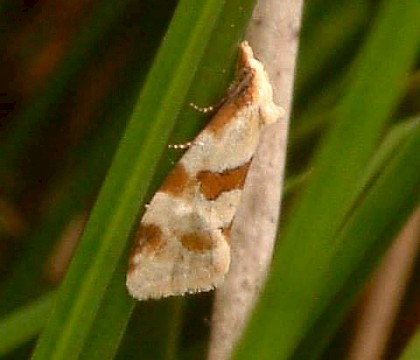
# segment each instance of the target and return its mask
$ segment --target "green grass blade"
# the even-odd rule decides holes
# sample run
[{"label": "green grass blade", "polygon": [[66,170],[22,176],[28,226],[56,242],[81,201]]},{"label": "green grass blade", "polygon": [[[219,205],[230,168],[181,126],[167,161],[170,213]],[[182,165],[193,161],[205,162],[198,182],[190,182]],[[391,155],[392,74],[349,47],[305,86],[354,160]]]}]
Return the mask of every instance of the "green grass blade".
[{"label": "green grass blade", "polygon": [[[231,0],[224,5],[210,38],[207,43],[205,52],[187,96],[188,100],[200,104],[205,104],[213,103],[222,96],[232,78],[231,74],[237,53],[237,45],[241,39],[254,5],[255,0]],[[127,293],[125,287],[120,285],[126,282],[118,271],[113,275],[119,280],[112,280],[104,297],[103,304],[99,310],[89,338],[85,343],[89,345],[84,348],[81,354],[81,358],[88,359],[112,359],[120,339],[120,333],[125,326],[131,313],[134,303],[126,304]],[[168,359],[174,358],[176,353],[179,328],[179,316],[172,301],[165,301],[156,309],[159,313],[155,316],[153,311],[141,321],[136,330],[141,336],[142,342],[149,343],[157,341],[155,333],[145,330],[152,325],[147,321],[157,321],[161,329],[166,329],[165,334],[160,336],[159,340],[160,346],[156,349],[146,346],[139,346],[139,338],[134,336],[132,347],[137,355],[140,351],[145,358],[156,358],[157,352]],[[182,108],[179,116],[182,126],[176,127],[172,135],[171,142],[180,143],[190,140],[206,118],[189,107]],[[159,165],[159,173],[154,182],[153,187],[160,183],[161,179],[173,165],[174,157],[181,154],[168,149],[164,154],[163,158]],[[115,302],[122,304],[123,309],[117,310],[108,304]],[[125,271],[127,262],[124,256],[119,267]],[[128,343],[132,337],[130,333],[124,345],[130,347]],[[107,333],[106,338],[97,336],[98,333]],[[114,324],[112,337],[109,323]],[[159,315],[165,317],[162,319],[156,319]],[[107,351],[101,350],[113,347]]]},{"label": "green grass blade", "polygon": [[399,358],[399,360],[416,360],[420,358],[420,329],[418,329],[412,338],[407,346],[404,350],[402,354]]},{"label": "green grass blade", "polygon": [[363,188],[368,185],[371,180],[392,157],[397,153],[399,149],[405,142],[407,138],[419,125],[420,121],[420,117],[416,117],[412,119],[407,120],[396,125],[389,131],[366,169],[362,179],[360,187]]},{"label": "green grass blade", "polygon": [[[348,61],[349,53],[354,46],[352,43],[355,37],[367,22],[369,18],[369,2],[360,1],[351,1],[339,2],[329,8],[323,16],[321,21],[314,28],[309,28],[307,32],[303,33],[300,46],[301,50],[299,58],[298,71],[299,75],[295,90],[296,101],[299,102],[306,99],[311,91],[319,89],[316,84],[325,79],[325,74],[337,65],[338,62]],[[339,27],[344,28],[347,31],[333,31]],[[314,5],[308,4],[309,7]]]},{"label": "green grass blade", "polygon": [[41,330],[51,310],[53,302],[55,298],[55,293],[48,293],[35,301],[19,308],[0,319],[0,356],[4,355],[28,341],[34,338]]},{"label": "green grass blade", "polygon": [[[125,284],[126,261],[120,261],[119,265],[113,276],[102,302],[101,307],[97,313],[93,326],[78,359],[95,360],[100,360],[113,359],[121,339],[124,333],[125,328],[129,318],[126,314],[131,312],[134,301],[126,295]],[[126,296],[121,296],[122,292]]]},{"label": "green grass blade", "polygon": [[70,268],[59,292],[56,307],[36,347],[33,359],[74,359],[78,357],[84,345],[101,302],[119,260],[123,253],[140,204],[144,197],[152,176],[152,172],[162,152],[199,61],[223,4],[222,0],[211,0],[200,2],[185,0],[179,3],[167,33],[146,82],[97,202],[93,210]]},{"label": "green grass blade", "polygon": [[[358,293],[369,278],[375,267],[396,236],[409,215],[414,211],[420,201],[420,156],[420,126],[418,122],[415,128],[411,122],[395,128],[393,133],[386,139],[378,156],[385,159],[385,155],[394,139],[399,137],[401,141],[390,162],[385,166],[379,166],[380,176],[374,172],[376,180],[360,201],[349,220],[335,241],[338,245],[336,253],[331,262],[329,276],[324,279],[324,288],[321,294],[323,301],[319,304],[317,313],[321,313],[318,320],[312,327],[294,355],[293,359],[317,359],[325,344],[330,340],[346,312],[354,302]],[[400,136],[407,128],[411,128],[411,133],[404,137]]]},{"label": "green grass blade", "polygon": [[[358,183],[378,141],[380,135],[401,95],[405,78],[415,58],[420,40],[420,27],[417,20],[420,16],[420,4],[415,0],[390,0],[382,3],[382,8],[363,49],[353,76],[353,81],[337,113],[337,121],[326,138],[314,162],[314,175],[290,217],[290,221],[285,228],[265,291],[236,354],[235,359],[249,359],[258,354],[259,359],[288,359],[310,326],[318,316],[313,310],[319,300],[319,293],[323,288],[324,278],[335,249],[333,239],[354,201]],[[390,48],[395,56],[389,60]]]}]

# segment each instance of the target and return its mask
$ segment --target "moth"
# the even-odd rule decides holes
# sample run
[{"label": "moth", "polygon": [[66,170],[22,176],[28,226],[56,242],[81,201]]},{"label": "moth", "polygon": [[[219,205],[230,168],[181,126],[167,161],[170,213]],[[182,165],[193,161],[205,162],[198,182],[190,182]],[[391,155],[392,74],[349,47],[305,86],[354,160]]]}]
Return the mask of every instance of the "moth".
[{"label": "moth", "polygon": [[249,167],[258,144],[261,131],[264,126],[277,121],[283,114],[283,110],[274,103],[272,86],[261,62],[255,59],[251,48],[247,42],[241,42],[236,79],[213,118],[194,140],[152,199],[147,208],[135,237],[135,244],[130,257],[126,283],[129,293],[138,300],[164,297],[211,290],[221,284],[229,268],[230,260],[230,233],[231,225],[240,201],[242,191]]}]

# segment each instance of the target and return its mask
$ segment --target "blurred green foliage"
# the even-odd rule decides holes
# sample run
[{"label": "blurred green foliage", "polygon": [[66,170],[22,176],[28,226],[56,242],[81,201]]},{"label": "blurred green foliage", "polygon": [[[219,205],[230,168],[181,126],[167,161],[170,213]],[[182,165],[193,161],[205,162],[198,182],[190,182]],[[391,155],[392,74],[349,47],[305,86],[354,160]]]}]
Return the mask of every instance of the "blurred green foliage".
[{"label": "blurred green foliage", "polygon": [[[204,359],[208,340],[212,294],[140,304],[135,309],[124,288],[126,257],[132,229],[144,202],[157,188],[179,154],[164,149],[167,142],[189,141],[207,119],[188,108],[187,103],[209,104],[221,96],[230,81],[237,48],[255,1],[188,0],[172,1],[130,0],[54,2],[50,1],[20,3],[4,0],[0,5],[0,92],[1,96],[0,151],[0,335],[0,357],[11,360],[29,358],[34,350],[34,338],[49,320],[37,348],[35,359],[132,359]],[[362,286],[419,200],[419,126],[420,83],[416,60],[420,36],[420,6],[416,0],[349,1],[312,0],[307,2],[303,17],[287,167],[288,188],[283,206],[281,236],[268,288],[239,349],[238,358],[283,359],[345,358],[345,346],[338,346],[348,334],[337,329]],[[87,222],[87,228],[65,281],[57,294],[54,290],[62,277],[82,227]],[[415,354],[419,346],[414,340],[406,354]],[[405,345],[410,334],[406,332],[400,343]],[[51,306],[57,298],[56,308],[50,319]]]}]

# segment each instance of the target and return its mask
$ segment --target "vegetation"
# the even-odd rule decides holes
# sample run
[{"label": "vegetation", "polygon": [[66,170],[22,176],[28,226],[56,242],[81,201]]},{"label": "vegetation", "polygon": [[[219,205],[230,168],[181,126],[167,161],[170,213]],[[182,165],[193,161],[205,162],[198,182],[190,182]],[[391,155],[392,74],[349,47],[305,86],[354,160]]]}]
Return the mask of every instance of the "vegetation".
[{"label": "vegetation", "polygon": [[[238,44],[251,15],[254,0],[233,0],[127,1],[53,3],[47,0],[24,5],[7,0],[0,4],[1,43],[1,94],[5,94],[0,133],[0,234],[2,238],[0,256],[0,354],[5,359],[164,359],[205,359],[208,336],[212,293],[136,304],[125,292],[125,271],[135,225],[147,201],[179,155],[165,146],[190,140],[208,119],[190,108],[187,103],[210,104],[220,97],[230,82]],[[239,359],[288,359],[345,358],[346,347],[339,345],[352,334],[340,327],[374,269],[420,201],[420,162],[419,73],[415,63],[420,45],[420,4],[415,0],[352,1],[312,0],[305,4],[290,136],[285,196],[277,247],[268,283],[244,336],[233,357]],[[401,348],[388,350],[405,360],[415,359],[420,350],[418,333],[404,353]],[[60,281],[83,223],[85,227],[65,277]],[[407,344],[413,329],[400,342]]]}]

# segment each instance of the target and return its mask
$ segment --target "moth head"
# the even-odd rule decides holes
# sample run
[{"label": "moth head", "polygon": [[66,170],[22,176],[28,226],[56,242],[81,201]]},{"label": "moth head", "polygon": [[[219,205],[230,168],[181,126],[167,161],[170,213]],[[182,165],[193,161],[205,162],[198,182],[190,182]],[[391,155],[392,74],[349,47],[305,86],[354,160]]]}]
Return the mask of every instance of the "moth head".
[{"label": "moth head", "polygon": [[262,63],[254,57],[253,51],[248,42],[243,41],[240,46],[240,55],[238,65],[239,65],[238,76],[248,76],[249,78],[248,90],[254,104],[258,104],[261,119],[264,124],[269,124],[275,122],[284,116],[284,110],[273,102],[273,90],[267,73],[266,72]]}]

